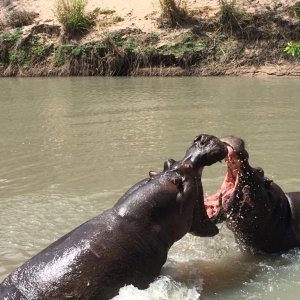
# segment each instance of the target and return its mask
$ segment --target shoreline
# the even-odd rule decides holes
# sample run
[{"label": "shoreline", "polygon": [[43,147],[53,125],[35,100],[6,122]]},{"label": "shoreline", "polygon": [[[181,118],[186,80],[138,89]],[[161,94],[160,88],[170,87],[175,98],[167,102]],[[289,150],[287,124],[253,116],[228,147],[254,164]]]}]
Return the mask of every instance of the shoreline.
[{"label": "shoreline", "polygon": [[112,10],[104,16],[97,16],[94,27],[83,35],[74,37],[67,35],[62,25],[52,20],[39,20],[31,25],[14,28],[7,27],[0,29],[0,77],[79,76],[238,76],[261,77],[270,76],[283,77],[295,77],[300,76],[300,59],[288,56],[284,51],[288,42],[300,40],[300,18],[296,18],[290,14],[290,7],[281,5],[273,8],[268,7],[264,10],[260,10],[253,13],[244,12],[238,24],[234,27],[220,23],[220,13],[215,6],[205,6],[206,15],[194,12],[191,21],[185,25],[172,28],[168,26],[163,27],[158,12],[148,11],[152,17],[144,16],[145,26],[149,24],[148,30],[142,30],[135,25],[130,23],[133,17],[126,15],[128,20],[120,18],[120,22],[115,23],[99,29],[99,22],[116,18],[116,12]]}]

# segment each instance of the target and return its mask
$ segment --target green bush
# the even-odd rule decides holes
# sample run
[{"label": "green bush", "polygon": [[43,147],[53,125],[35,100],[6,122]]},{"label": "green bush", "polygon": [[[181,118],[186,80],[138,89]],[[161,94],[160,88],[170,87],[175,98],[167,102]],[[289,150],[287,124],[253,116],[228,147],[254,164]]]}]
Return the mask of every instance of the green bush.
[{"label": "green bush", "polygon": [[34,63],[37,63],[43,61],[47,56],[50,51],[51,46],[47,46],[39,44],[36,44],[31,47],[29,52],[31,57],[31,61]]},{"label": "green bush", "polygon": [[155,32],[152,32],[150,36],[151,40],[155,42],[159,40],[160,39],[159,35]]},{"label": "green bush", "polygon": [[93,24],[93,18],[85,12],[86,0],[57,0],[56,13],[59,21],[63,26],[65,30],[68,34],[78,34],[86,32]]},{"label": "green bush", "polygon": [[56,46],[54,50],[54,65],[57,67],[62,67],[67,61],[67,57],[70,51],[71,51],[71,47],[70,47],[66,45],[58,45],[60,46]]},{"label": "green bush", "polygon": [[3,41],[8,42],[16,43],[21,37],[22,36],[22,32],[21,28],[17,28],[13,33],[8,32],[3,34],[2,39],[3,37]]},{"label": "green bush", "polygon": [[300,58],[300,42],[289,42],[287,45],[287,46],[284,50],[287,54],[293,57],[295,57]]},{"label": "green bush", "polygon": [[20,50],[13,50],[9,52],[9,61],[11,65],[16,66],[21,66],[27,68],[29,65],[29,60],[27,56],[25,51],[22,49],[18,49]]},{"label": "green bush", "polygon": [[188,23],[189,19],[190,19],[186,6],[186,2],[181,0],[159,0],[161,9],[161,17],[164,23],[172,27],[185,24]]}]

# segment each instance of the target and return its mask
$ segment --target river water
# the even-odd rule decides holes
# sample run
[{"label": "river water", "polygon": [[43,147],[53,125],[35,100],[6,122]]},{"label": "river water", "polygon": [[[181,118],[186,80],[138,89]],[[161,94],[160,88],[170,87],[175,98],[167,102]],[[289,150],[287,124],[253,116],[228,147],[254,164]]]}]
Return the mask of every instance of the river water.
[{"label": "river water", "polygon": [[[161,170],[164,160],[169,158],[180,159],[195,136],[200,133],[208,133],[220,136],[232,134],[242,137],[246,140],[252,166],[262,166],[267,176],[275,180],[286,191],[300,190],[299,162],[300,158],[300,92],[299,79],[215,78],[46,78],[29,79],[0,79],[0,281],[15,268],[62,235],[82,223],[112,206],[129,187],[147,175],[149,170]],[[230,232],[222,225],[219,235],[213,238],[196,238],[188,234],[173,246],[161,275],[145,292],[130,286],[122,288],[116,299],[161,300],[174,299],[299,299],[300,285],[300,250],[292,250],[283,254],[264,256],[253,256],[239,251]],[[203,175],[203,185],[207,193],[213,193],[223,180],[226,168],[224,163],[207,168]]]}]

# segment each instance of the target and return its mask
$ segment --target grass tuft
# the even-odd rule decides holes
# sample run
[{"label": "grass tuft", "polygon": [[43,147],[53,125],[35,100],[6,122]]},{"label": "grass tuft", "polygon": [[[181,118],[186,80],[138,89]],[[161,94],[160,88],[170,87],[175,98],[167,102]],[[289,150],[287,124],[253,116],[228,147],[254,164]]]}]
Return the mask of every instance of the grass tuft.
[{"label": "grass tuft", "polygon": [[167,25],[171,27],[175,27],[180,26],[186,24],[190,21],[190,17],[187,10],[186,3],[185,1],[179,0],[160,0],[161,14],[162,21],[164,25]]},{"label": "grass tuft", "polygon": [[220,5],[220,16],[219,20],[221,27],[222,30],[231,34],[235,31],[239,29],[242,29],[245,13],[240,9],[236,6],[236,1],[234,0],[221,0],[219,1]]},{"label": "grass tuft", "polygon": [[86,0],[57,0],[56,11],[57,17],[59,21],[63,26],[66,33],[72,35],[86,33],[93,24],[93,17],[85,12]]}]

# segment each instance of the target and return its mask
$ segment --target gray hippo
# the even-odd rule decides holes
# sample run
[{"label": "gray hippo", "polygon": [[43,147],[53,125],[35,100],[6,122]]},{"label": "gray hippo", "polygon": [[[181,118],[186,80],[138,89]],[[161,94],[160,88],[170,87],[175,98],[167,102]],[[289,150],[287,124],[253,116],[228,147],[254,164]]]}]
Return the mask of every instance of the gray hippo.
[{"label": "gray hippo", "polygon": [[203,192],[201,182],[201,172],[204,167],[223,159],[227,154],[227,149],[223,142],[213,136],[203,134],[198,136],[192,145],[187,151],[183,159],[171,166],[166,163],[167,167],[161,172],[137,183],[127,191],[113,207],[83,224],[59,239],[11,273],[0,285],[0,299],[10,300],[15,299],[29,300],[100,299],[108,299],[116,295],[122,286],[132,284],[139,288],[146,288],[160,273],[161,268],[166,261],[168,251],[174,242],[181,239],[188,231],[198,236],[213,236],[218,233],[218,228],[209,220],[204,206]]},{"label": "gray hippo", "polygon": [[249,156],[245,148],[245,142],[241,139],[233,136],[229,136],[222,139],[228,146],[228,154],[225,160],[227,164],[227,173],[223,183],[219,191],[214,195],[205,198],[205,204],[208,214],[216,224],[225,220],[228,228],[232,231],[237,242],[243,249],[249,249],[255,252],[260,251],[268,253],[279,252],[300,246],[300,192],[284,193],[280,187],[271,180],[265,177],[263,169],[251,167],[248,160]]}]

